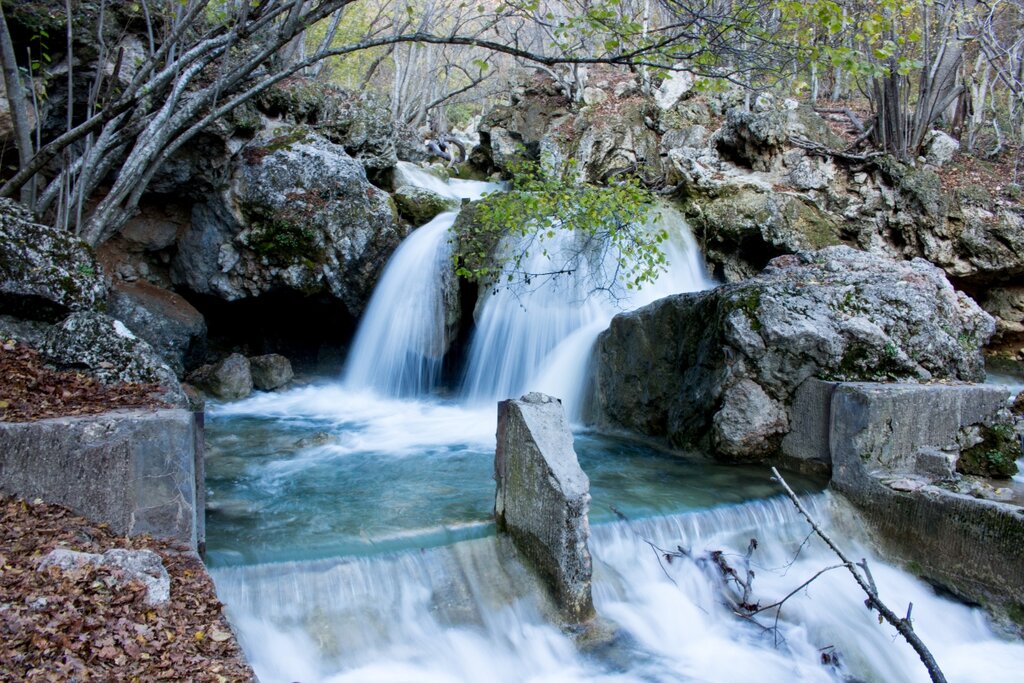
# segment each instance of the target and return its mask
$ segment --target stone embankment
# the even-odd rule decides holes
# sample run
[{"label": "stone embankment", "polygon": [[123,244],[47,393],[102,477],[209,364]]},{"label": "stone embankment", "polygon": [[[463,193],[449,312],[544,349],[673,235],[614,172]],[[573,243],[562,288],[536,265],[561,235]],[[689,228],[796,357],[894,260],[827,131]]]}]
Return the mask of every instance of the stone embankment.
[{"label": "stone embankment", "polygon": [[969,601],[983,604],[1021,631],[1024,614],[1024,490],[1014,488],[1012,482],[981,477],[992,469],[977,469],[980,460],[996,467],[1019,456],[1020,444],[1005,423],[1006,389],[984,385],[838,383],[809,379],[797,394],[801,417],[783,442],[783,452],[798,461],[810,456],[832,468],[832,486],[862,512],[885,551],[919,575]]},{"label": "stone embankment", "polygon": [[125,410],[90,416],[53,418],[21,423],[0,422],[0,491],[64,506],[93,521],[107,524],[118,536],[148,534],[155,537],[180,541],[196,551],[205,543],[202,418],[184,410]]}]

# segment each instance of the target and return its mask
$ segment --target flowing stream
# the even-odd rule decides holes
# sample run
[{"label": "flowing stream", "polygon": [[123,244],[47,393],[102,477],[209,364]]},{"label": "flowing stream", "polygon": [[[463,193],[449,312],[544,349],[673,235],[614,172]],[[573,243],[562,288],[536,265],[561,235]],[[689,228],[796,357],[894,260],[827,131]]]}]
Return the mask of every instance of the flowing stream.
[{"label": "flowing stream", "polygon": [[[692,238],[679,216],[662,209],[660,223],[670,229],[669,269],[655,285],[630,299],[589,297],[581,280],[560,278],[523,293],[498,292],[477,304],[475,329],[462,382],[454,391],[441,388],[441,364],[448,344],[444,285],[450,265],[448,233],[456,214],[443,214],[411,234],[391,258],[356,335],[343,379],[212,407],[207,424],[208,564],[240,640],[262,683],[365,681],[405,682],[732,681],[928,681],[914,652],[864,608],[860,590],[842,570],[831,570],[786,602],[777,622],[773,612],[751,621],[738,618],[725,606],[719,570],[708,561],[710,551],[722,551],[730,564],[741,570],[750,538],[759,540],[749,564],[756,574],[753,598],[765,604],[778,600],[834,561],[761,467],[727,467],[636,440],[578,431],[575,448],[591,482],[595,605],[601,618],[595,635],[579,639],[560,630],[544,591],[492,526],[495,401],[535,389],[561,396],[571,416],[579,411],[590,347],[614,314],[668,294],[710,287]],[[1018,682],[1024,667],[1024,645],[994,636],[982,612],[941,597],[909,575],[875,559],[854,515],[822,490],[823,482],[795,476],[791,479],[818,517],[858,557],[868,557],[883,597],[895,608],[912,600],[916,627],[951,681]],[[411,166],[404,169],[416,183],[455,197],[475,197],[497,187],[467,182],[445,184]],[[547,257],[557,266],[560,244],[572,249],[571,236],[557,235]],[[687,551],[668,561],[658,549]]]}]

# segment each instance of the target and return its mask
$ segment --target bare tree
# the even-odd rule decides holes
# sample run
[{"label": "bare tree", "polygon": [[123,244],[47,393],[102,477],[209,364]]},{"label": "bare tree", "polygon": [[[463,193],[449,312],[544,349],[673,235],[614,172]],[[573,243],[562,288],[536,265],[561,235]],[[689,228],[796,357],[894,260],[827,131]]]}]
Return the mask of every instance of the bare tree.
[{"label": "bare tree", "polygon": [[[454,46],[503,54],[547,67],[567,64],[579,67],[599,63],[668,66],[679,57],[671,48],[690,37],[677,26],[651,32],[650,44],[638,45],[631,35],[620,41],[621,48],[557,55],[521,41],[524,18],[520,7],[496,4],[495,9],[466,14],[446,27],[441,23],[378,25],[363,35],[340,45],[326,39],[304,57],[288,47],[319,22],[334,22],[337,13],[357,4],[355,0],[269,0],[259,3],[242,0],[149,0],[146,18],[151,47],[146,58],[118,88],[94,88],[97,95],[90,109],[70,119],[66,130],[37,148],[19,131],[20,169],[0,187],[1,196],[13,196],[36,182],[41,190],[32,202],[32,192],[25,194],[32,209],[40,214],[51,213],[58,204],[68,226],[95,246],[117,233],[134,212],[151,179],[168,158],[212,123],[283,79],[328,59],[381,48],[397,51],[415,46],[420,55]],[[4,56],[5,74],[18,74],[14,57]],[[8,87],[8,97],[24,111],[24,96]],[[591,2],[590,11],[602,18],[605,8]],[[410,87],[398,104],[419,95]],[[452,94],[438,91],[428,105]],[[569,24],[590,21],[585,15],[573,18]],[[411,81],[396,74],[398,88]],[[415,120],[423,115],[422,108],[410,116]],[[89,207],[81,211],[71,211],[70,207]]]}]

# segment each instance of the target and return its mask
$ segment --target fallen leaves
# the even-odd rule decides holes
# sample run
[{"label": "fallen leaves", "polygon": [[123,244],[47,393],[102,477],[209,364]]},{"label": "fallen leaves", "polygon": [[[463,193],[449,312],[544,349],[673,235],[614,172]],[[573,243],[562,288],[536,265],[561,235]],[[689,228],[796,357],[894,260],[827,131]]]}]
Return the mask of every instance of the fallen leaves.
[{"label": "fallen leaves", "polygon": [[0,340],[0,377],[4,378],[0,386],[0,421],[20,422],[52,417],[102,413],[117,408],[140,407],[161,407],[166,405],[152,396],[159,390],[157,385],[138,384],[104,385],[94,378],[79,372],[59,371],[47,368],[37,352],[26,346],[9,340]]},{"label": "fallen leaves", "polygon": [[[212,584],[199,559],[184,548],[145,537],[124,538],[72,514],[64,508],[0,496],[0,681],[171,681],[222,682],[253,681],[253,676],[224,618]],[[152,550],[160,555],[172,579],[171,602],[156,608],[145,605],[146,588],[139,582],[114,582],[116,568],[89,566],[66,573],[55,567],[42,572],[36,570],[39,559],[56,547],[99,553],[114,547]]]}]

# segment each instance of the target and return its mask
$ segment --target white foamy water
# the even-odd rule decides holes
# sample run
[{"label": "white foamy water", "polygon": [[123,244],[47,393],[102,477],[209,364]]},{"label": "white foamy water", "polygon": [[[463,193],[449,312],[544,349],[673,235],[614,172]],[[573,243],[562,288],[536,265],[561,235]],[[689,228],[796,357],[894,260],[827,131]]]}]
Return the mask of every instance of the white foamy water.
[{"label": "white foamy water", "polygon": [[[450,229],[458,215],[458,211],[443,213],[413,232],[392,255],[364,313],[347,362],[344,382],[349,388],[374,390],[384,396],[399,397],[425,396],[438,387],[443,357],[451,342],[446,331],[445,287],[456,287],[449,240]],[[457,180],[446,182],[412,164],[400,161],[402,174],[417,186],[454,199],[477,199],[486,193],[500,190],[499,184]]]},{"label": "white foamy water", "polygon": [[[498,289],[478,306],[478,315],[462,394],[472,403],[484,403],[519,396],[527,391],[540,390],[562,398],[571,417],[577,417],[585,381],[587,364],[594,341],[616,314],[639,307],[670,294],[698,291],[713,285],[704,268],[699,250],[680,212],[663,205],[651,211],[651,228],[666,228],[670,239],[663,244],[668,266],[655,281],[638,290],[628,290],[619,283],[609,291],[595,290],[596,286],[615,282],[616,256],[612,251],[595,253],[579,243],[580,236],[557,230],[555,236],[535,245],[519,268],[531,274],[568,271],[572,273],[537,277],[534,285]],[[518,243],[504,245],[509,250],[521,248]]]},{"label": "white foamy water", "polygon": [[[581,649],[550,620],[551,609],[538,585],[491,537],[432,550],[379,557],[213,570],[218,589],[240,631],[242,642],[262,682],[417,681],[471,682],[574,681],[705,681],[717,683],[839,681],[848,675],[864,681],[923,683],[929,677],[913,650],[863,606],[864,595],[843,569],[827,573],[785,604],[777,633],[735,616],[723,603],[720,573],[707,561],[659,559],[646,541],[663,548],[686,547],[696,559],[718,549],[739,569],[749,537],[760,541],[751,564],[756,573],[754,596],[763,603],[772,603],[836,560],[824,546],[813,539],[793,558],[809,530],[785,498],[717,510],[595,527],[591,543],[595,569],[595,608],[619,635],[604,646]],[[926,585],[873,559],[868,550],[846,541],[855,557],[868,556],[883,599],[899,612],[912,600],[915,626],[951,680],[963,683],[1009,683],[1018,681],[1024,662],[1024,644],[996,639],[978,611],[936,596]],[[817,517],[829,527],[830,511],[825,494],[811,501]],[[838,652],[839,669],[821,664],[821,652]],[[775,615],[764,614],[760,623],[771,628]]]}]

